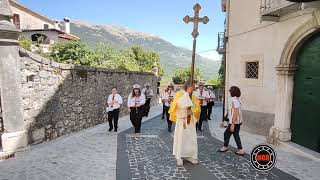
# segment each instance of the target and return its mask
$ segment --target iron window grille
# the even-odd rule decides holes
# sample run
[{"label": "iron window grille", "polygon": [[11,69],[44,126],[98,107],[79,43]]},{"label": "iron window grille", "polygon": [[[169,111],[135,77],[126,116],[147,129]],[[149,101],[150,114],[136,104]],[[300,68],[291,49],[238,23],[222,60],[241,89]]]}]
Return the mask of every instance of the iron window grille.
[{"label": "iron window grille", "polygon": [[246,78],[253,79],[258,79],[259,75],[259,62],[246,62]]}]

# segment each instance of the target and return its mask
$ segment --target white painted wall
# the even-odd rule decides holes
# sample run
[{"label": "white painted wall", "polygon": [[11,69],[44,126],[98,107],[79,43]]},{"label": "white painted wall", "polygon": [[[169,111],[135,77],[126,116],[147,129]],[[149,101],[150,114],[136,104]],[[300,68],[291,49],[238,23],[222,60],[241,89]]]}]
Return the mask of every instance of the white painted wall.
[{"label": "white painted wall", "polygon": [[23,10],[13,6],[11,6],[11,9],[14,14],[19,14],[20,16],[20,28],[23,29],[42,29],[44,28],[44,24],[48,24],[49,26],[49,28],[54,28],[53,22],[50,22],[45,20],[40,17],[37,16],[32,13],[27,11],[23,11]]},{"label": "white painted wall", "polygon": [[31,39],[31,36],[34,34],[42,34],[46,36],[47,36],[47,37],[49,40],[50,44],[52,44],[59,41],[60,38],[58,36],[58,32],[54,31],[32,31],[30,32],[24,32],[22,33],[26,38]]},{"label": "white painted wall", "polygon": [[[243,101],[245,110],[260,112],[271,113],[275,113],[276,79],[276,75],[275,66],[279,64],[282,51],[291,34],[301,25],[312,17],[310,13],[310,9],[308,9],[291,14],[281,18],[279,22],[260,22],[260,0],[243,0],[239,1],[235,0],[231,0],[229,16],[229,40],[227,46],[227,88],[233,85],[239,86],[241,88],[242,92],[241,100]],[[245,62],[248,60],[255,60],[255,59],[259,61],[260,69],[259,80],[250,80],[245,78]]]}]

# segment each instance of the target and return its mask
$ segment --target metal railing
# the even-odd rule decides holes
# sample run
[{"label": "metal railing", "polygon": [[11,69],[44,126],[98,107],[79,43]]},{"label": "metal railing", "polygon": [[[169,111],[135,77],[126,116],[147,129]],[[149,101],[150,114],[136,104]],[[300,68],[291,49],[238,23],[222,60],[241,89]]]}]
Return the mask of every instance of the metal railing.
[{"label": "metal railing", "polygon": [[281,9],[291,5],[294,4],[295,4],[295,2],[291,2],[286,0],[261,0],[260,11],[262,15],[263,15],[274,12],[275,11],[281,10]]}]

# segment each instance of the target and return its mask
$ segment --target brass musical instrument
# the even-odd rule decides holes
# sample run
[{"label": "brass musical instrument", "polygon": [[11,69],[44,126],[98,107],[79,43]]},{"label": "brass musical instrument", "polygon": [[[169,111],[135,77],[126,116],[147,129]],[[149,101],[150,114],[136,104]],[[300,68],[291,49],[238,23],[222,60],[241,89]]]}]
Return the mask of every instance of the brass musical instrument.
[{"label": "brass musical instrument", "polygon": [[200,106],[201,106],[205,103],[203,101],[205,100],[201,98],[203,98],[203,93],[202,95],[203,91],[200,91],[200,99],[201,97],[200,102]]},{"label": "brass musical instrument", "polygon": [[139,102],[141,101],[137,101],[137,94],[135,97],[134,103],[135,102],[136,113],[138,113],[138,106],[137,108],[138,102]]},{"label": "brass musical instrument", "polygon": [[169,106],[170,106],[174,98],[171,94],[171,90],[169,93],[168,100],[168,102]]},{"label": "brass musical instrument", "polygon": [[112,103],[111,107],[113,108],[114,103],[113,102],[115,98],[115,96],[113,96],[112,99]]}]

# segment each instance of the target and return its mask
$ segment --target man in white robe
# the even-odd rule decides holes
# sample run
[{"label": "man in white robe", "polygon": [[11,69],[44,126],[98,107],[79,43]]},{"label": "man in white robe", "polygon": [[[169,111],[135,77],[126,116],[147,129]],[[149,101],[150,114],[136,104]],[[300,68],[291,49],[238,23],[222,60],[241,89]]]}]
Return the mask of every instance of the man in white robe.
[{"label": "man in white robe", "polygon": [[201,110],[199,101],[193,94],[192,101],[189,95],[193,90],[193,87],[189,85],[185,89],[178,92],[176,94],[169,111],[170,115],[170,120],[176,123],[174,135],[173,154],[177,160],[177,165],[182,167],[183,163],[183,159],[187,160],[194,164],[198,164],[198,153],[197,136],[195,124],[199,119],[200,114],[200,110]]}]

